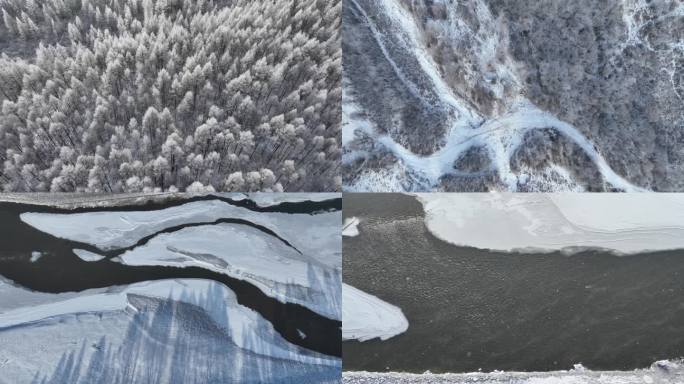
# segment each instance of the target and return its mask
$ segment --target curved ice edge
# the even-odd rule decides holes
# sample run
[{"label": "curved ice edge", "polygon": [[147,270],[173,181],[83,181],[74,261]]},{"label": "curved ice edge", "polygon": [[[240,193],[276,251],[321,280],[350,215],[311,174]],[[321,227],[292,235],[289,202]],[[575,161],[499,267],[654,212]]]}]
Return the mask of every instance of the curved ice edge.
[{"label": "curved ice edge", "polygon": [[[278,213],[261,213],[227,203],[221,200],[208,200],[206,201],[190,201],[181,204],[152,211],[133,211],[123,212],[103,210],[94,212],[65,213],[23,212],[19,214],[21,221],[40,231],[64,239],[86,243],[105,251],[132,246],[140,239],[170,227],[195,223],[212,223],[218,219],[229,218],[238,218],[262,225],[274,232],[279,233],[278,225],[287,220]],[[88,223],[88,227],[83,226],[84,222]],[[305,219],[308,215],[299,215]]]},{"label": "curved ice edge", "polygon": [[318,202],[322,202],[341,198],[341,194],[336,192],[284,192],[280,193],[264,192],[255,192],[253,193],[240,193],[239,195],[235,193],[210,193],[210,195],[214,196],[231,198],[235,200],[251,200],[260,207],[267,207],[280,204],[281,203],[295,203]]},{"label": "curved ice edge", "polygon": [[587,384],[591,383],[604,384],[659,383],[667,384],[681,383],[684,379],[684,362],[680,359],[655,361],[650,367],[628,371],[592,371],[579,364],[575,364],[574,369],[543,372],[496,371],[489,372],[447,373],[436,374],[428,371],[422,374],[398,372],[343,371],[343,383],[399,383],[457,383],[508,384],[512,383],[521,384],[556,384],[560,383],[573,384]]},{"label": "curved ice edge", "polygon": [[[4,328],[11,328],[39,323],[44,320],[52,319],[67,315],[86,313],[98,313],[124,310],[134,308],[127,296],[133,295],[178,301],[198,306],[204,310],[218,325],[224,329],[238,347],[268,357],[318,365],[338,366],[342,363],[340,359],[313,352],[287,342],[274,329],[271,323],[266,320],[257,312],[239,304],[233,291],[219,283],[201,279],[173,279],[138,283],[125,286],[120,286],[84,291],[82,295],[61,300],[59,294],[53,294],[55,301],[34,306],[13,309],[0,314],[0,332]],[[223,303],[223,307],[214,305],[217,301]],[[260,342],[254,343],[254,337],[261,338]]]},{"label": "curved ice edge", "polygon": [[[642,253],[663,252],[684,249],[684,242],[671,244],[659,240],[654,236],[635,247],[626,247],[618,241],[620,236],[640,234],[645,235],[662,232],[661,240],[672,238],[671,234],[667,234],[666,231],[675,230],[684,232],[684,220],[680,227],[665,223],[661,225],[656,225],[647,223],[640,227],[635,227],[612,229],[598,229],[575,222],[559,213],[558,219],[564,219],[577,230],[585,231],[586,239],[572,240],[577,241],[577,245],[573,244],[567,245],[560,243],[554,245],[548,244],[532,244],[524,246],[515,246],[495,243],[487,244],[476,244],[463,239],[466,237],[456,238],[445,235],[444,229],[434,222],[438,217],[429,209],[431,204],[435,207],[441,193],[426,193],[404,192],[405,195],[413,197],[422,205],[426,229],[434,236],[440,240],[455,246],[487,250],[500,253],[517,254],[545,254],[559,252],[564,255],[569,256],[588,251],[595,251],[616,256],[628,256]],[[536,194],[494,193],[480,194],[488,197],[495,196],[503,197],[513,195],[520,199],[533,198]],[[540,194],[547,198],[558,209],[563,207],[551,197],[556,196],[578,196],[587,194]],[[615,238],[607,239],[591,238],[591,235],[614,236]],[[512,214],[512,212],[501,210],[501,215]],[[456,209],[460,208],[452,201],[447,201]],[[564,224],[559,221],[550,223],[559,225]],[[631,196],[649,196],[641,194],[635,194]],[[630,209],[629,205],[625,204],[624,209]],[[462,194],[461,198],[466,198],[468,194]],[[604,211],[597,215],[605,215]],[[543,237],[535,236],[543,241]],[[611,247],[610,242],[616,245]],[[544,225],[550,225],[546,221]],[[472,230],[480,230],[476,228]]]},{"label": "curved ice edge", "polygon": [[347,284],[342,283],[342,325],[343,323],[342,336],[342,340],[357,340],[361,342],[377,338],[383,341],[402,333],[408,329],[409,324],[401,309],[380,299],[377,297],[362,291]]}]

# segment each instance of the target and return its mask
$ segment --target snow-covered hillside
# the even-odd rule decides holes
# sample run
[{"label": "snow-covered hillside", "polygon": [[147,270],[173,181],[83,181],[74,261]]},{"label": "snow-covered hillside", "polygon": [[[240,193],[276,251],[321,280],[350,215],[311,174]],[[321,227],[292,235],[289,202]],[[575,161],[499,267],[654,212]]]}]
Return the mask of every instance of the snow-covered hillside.
[{"label": "snow-covered hillside", "polygon": [[[681,32],[684,7],[674,0],[643,4],[615,0],[599,5],[553,1],[549,4],[507,2],[484,0],[469,2],[386,0],[350,0],[343,5],[344,92],[343,97],[343,164],[344,190],[353,191],[404,190],[411,191],[473,191],[496,190],[519,191],[605,191],[682,190],[684,162],[673,143],[679,140],[683,118],[680,91],[682,48],[671,28]],[[633,100],[629,107],[624,107],[624,99]],[[572,36],[580,32],[589,36]]]}]

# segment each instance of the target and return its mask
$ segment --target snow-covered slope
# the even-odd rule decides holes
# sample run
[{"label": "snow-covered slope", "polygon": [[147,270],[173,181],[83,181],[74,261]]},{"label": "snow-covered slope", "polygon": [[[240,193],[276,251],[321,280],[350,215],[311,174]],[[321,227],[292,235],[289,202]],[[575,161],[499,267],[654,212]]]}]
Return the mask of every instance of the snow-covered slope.
[{"label": "snow-covered slope", "polygon": [[364,341],[376,338],[383,340],[388,339],[404,332],[408,329],[409,324],[401,309],[365,292],[343,283],[342,289],[343,301],[342,309],[343,313],[343,340],[355,340]]},{"label": "snow-covered slope", "polygon": [[458,194],[437,193],[433,194],[416,194],[417,198],[423,203],[427,228],[438,238],[457,245],[504,251],[549,251],[562,250],[570,252],[589,247],[608,249],[621,254],[630,254],[648,251],[684,248],[684,197],[677,194],[623,194],[613,195],[591,194],[523,194],[505,193],[483,194]]}]

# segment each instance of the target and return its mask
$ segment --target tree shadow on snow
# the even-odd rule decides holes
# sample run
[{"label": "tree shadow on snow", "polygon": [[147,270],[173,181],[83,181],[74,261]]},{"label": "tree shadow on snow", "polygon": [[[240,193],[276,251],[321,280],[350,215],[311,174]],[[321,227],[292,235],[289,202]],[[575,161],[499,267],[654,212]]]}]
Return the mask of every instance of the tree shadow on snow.
[{"label": "tree shadow on snow", "polygon": [[[243,322],[241,335],[231,335],[231,331],[225,326],[229,321],[221,285],[213,283],[207,292],[199,295],[184,290],[179,301],[129,294],[128,299],[134,309],[127,309],[131,318],[122,341],[116,336],[101,335],[97,340],[85,338],[79,347],[63,353],[53,373],[36,372],[31,384],[143,383],[148,384],[175,383],[328,383],[339,382],[341,377],[341,365],[322,365],[298,362],[293,360],[268,357],[278,349],[282,349],[282,345],[270,344],[268,332],[275,332],[265,320],[257,324],[256,328]],[[290,357],[297,358],[297,353],[293,352]],[[262,355],[250,351],[261,351]]]}]

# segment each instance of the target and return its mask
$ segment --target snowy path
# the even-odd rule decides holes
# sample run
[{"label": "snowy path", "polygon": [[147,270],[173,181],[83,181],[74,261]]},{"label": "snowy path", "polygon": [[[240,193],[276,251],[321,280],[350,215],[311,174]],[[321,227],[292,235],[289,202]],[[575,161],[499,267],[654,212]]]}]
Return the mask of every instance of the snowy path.
[{"label": "snowy path", "polygon": [[[414,153],[394,140],[391,136],[380,133],[369,124],[364,124],[344,130],[347,137],[351,131],[358,130],[373,138],[399,159],[406,170],[427,181],[423,188],[430,189],[439,183],[441,177],[454,172],[453,163],[470,148],[480,146],[487,149],[494,167],[509,191],[516,191],[520,175],[515,174],[510,167],[511,158],[527,133],[532,130],[541,129],[554,129],[578,145],[594,163],[607,183],[626,192],[640,192],[646,190],[632,184],[614,172],[604,157],[599,153],[594,144],[572,125],[560,120],[551,114],[541,110],[521,96],[508,113],[498,118],[487,120],[462,99],[458,97],[444,80],[421,41],[419,29],[411,15],[395,0],[381,0],[376,3],[379,12],[391,20],[391,27],[381,33],[375,22],[368,15],[356,0],[349,1],[363,17],[384,56],[404,85],[414,93],[417,87],[390,56],[382,33],[393,34],[393,41],[403,45],[403,49],[418,60],[423,72],[443,104],[453,110],[456,117],[452,122],[443,147],[429,156],[421,156]],[[415,92],[417,99],[424,100],[424,95]],[[342,142],[348,143],[351,138],[345,137]],[[511,72],[504,68],[504,72]]]}]

